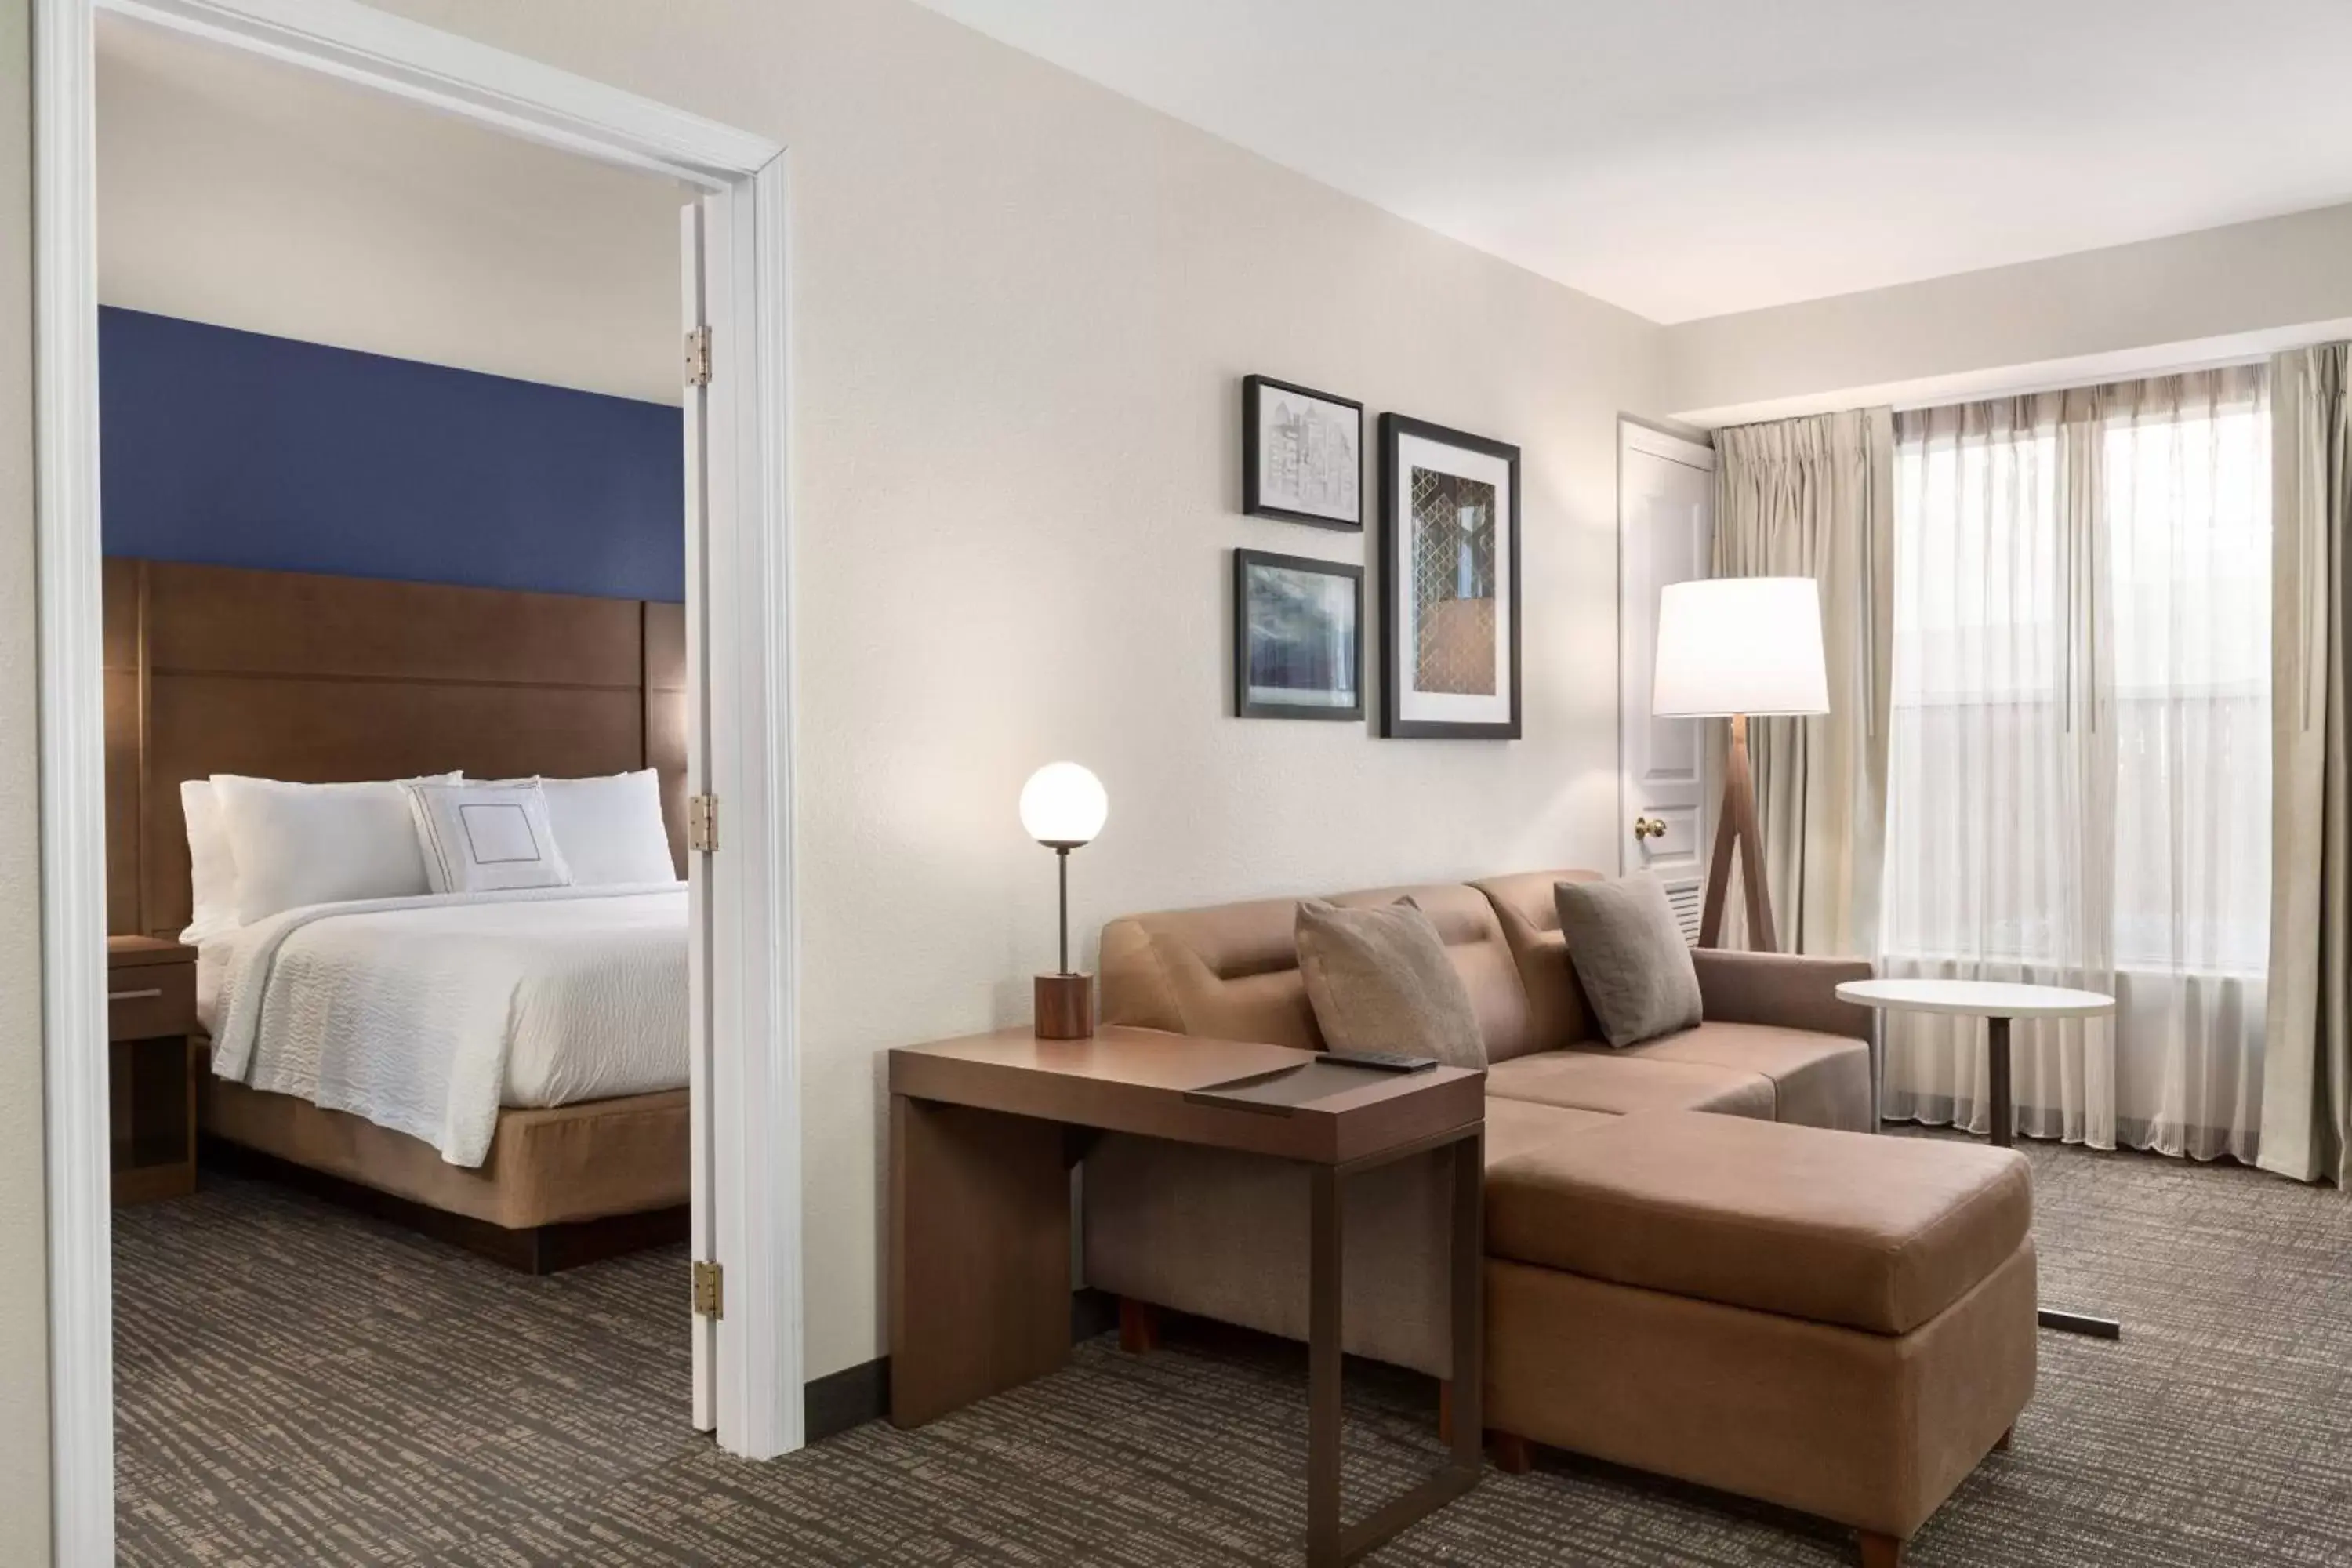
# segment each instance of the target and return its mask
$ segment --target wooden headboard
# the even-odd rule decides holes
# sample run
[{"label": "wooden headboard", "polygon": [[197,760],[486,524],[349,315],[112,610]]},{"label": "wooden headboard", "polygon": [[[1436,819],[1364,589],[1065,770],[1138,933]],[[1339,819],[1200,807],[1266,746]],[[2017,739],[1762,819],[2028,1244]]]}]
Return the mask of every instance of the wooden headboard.
[{"label": "wooden headboard", "polygon": [[110,558],[104,564],[109,932],[173,935],[190,919],[189,855],[178,790],[181,781],[225,772],[310,783],[393,778],[459,769],[475,777],[590,776],[657,766],[674,860],[682,868],[687,709],[684,611],[679,605]]}]

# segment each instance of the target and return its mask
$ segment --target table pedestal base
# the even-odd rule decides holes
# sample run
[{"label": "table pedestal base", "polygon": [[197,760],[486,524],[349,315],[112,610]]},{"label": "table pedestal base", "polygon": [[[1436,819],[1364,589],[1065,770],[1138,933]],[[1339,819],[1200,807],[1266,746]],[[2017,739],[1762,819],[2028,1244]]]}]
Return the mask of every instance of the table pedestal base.
[{"label": "table pedestal base", "polygon": [[2119,1321],[2088,1314],[2053,1309],[2042,1309],[2038,1314],[2039,1326],[2045,1329],[2111,1341],[2122,1338],[2122,1326]]},{"label": "table pedestal base", "polygon": [[[2011,1019],[2001,1016],[1988,1017],[1990,1141],[1995,1146],[2006,1148],[2012,1146],[2014,1115],[2011,1046]],[[2058,1309],[2042,1309],[2038,1313],[2038,1324],[2044,1329],[2112,1341],[2120,1340],[2123,1327],[2118,1320]]]}]

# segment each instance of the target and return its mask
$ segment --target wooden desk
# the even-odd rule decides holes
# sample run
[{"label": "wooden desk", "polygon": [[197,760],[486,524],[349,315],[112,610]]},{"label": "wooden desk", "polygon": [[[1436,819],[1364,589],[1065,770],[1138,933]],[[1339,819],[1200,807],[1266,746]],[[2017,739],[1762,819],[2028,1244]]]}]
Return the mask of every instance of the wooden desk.
[{"label": "wooden desk", "polygon": [[[1403,1076],[1341,1067],[1298,1049],[1108,1026],[1087,1040],[1042,1040],[1025,1028],[896,1049],[890,1053],[890,1305],[892,1421],[911,1427],[1062,1366],[1069,1353],[1070,1240],[1069,1173],[1102,1131],[1122,1131],[1260,1154],[1301,1165],[1310,1191],[1307,1562],[1310,1568],[1339,1568],[1476,1484],[1481,1456],[1483,1072],[1444,1067]],[[1450,1462],[1417,1487],[1344,1527],[1340,1514],[1341,1183],[1363,1170],[1443,1148],[1454,1163],[1451,1271],[1454,1400]]]}]

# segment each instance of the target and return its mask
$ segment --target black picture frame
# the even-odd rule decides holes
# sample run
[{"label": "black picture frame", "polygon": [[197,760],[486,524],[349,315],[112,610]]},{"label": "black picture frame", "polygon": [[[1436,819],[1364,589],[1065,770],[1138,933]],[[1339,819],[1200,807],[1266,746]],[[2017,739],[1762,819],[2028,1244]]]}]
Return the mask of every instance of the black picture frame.
[{"label": "black picture frame", "polygon": [[[1378,542],[1382,680],[1379,733],[1382,738],[1517,740],[1522,734],[1521,466],[1519,447],[1393,413],[1384,413],[1379,421],[1380,525]],[[1507,646],[1502,659],[1508,685],[1507,717],[1476,721],[1404,717],[1403,710],[1410,689],[1405,683],[1402,640],[1408,621],[1403,604],[1404,586],[1412,578],[1402,556],[1410,542],[1403,517],[1401,443],[1407,437],[1500,460],[1506,465],[1507,501],[1496,510],[1506,535],[1495,554],[1506,563]]]},{"label": "black picture frame", "polygon": [[[1243,380],[1243,510],[1246,514],[1360,533],[1364,527],[1364,405],[1355,400],[1260,374],[1250,374]],[[1262,475],[1261,408],[1263,393],[1269,389],[1348,410],[1352,424],[1348,438],[1353,457],[1354,512],[1351,518],[1297,509],[1267,499]]]},{"label": "black picture frame", "polygon": [[[1233,696],[1234,715],[1241,718],[1362,721],[1365,717],[1364,613],[1364,568],[1353,563],[1237,548],[1232,552],[1233,637]],[[1251,579],[1254,570],[1272,569],[1321,575],[1347,581],[1351,586],[1352,624],[1348,653],[1353,668],[1353,702],[1348,705],[1266,701],[1254,698],[1251,679]]]}]

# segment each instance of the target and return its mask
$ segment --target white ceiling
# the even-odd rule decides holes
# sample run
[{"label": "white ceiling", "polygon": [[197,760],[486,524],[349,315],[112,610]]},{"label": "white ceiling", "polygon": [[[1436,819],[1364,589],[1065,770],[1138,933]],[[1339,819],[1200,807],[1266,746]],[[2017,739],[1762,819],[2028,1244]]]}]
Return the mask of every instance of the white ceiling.
[{"label": "white ceiling", "polygon": [[1661,322],[1721,314],[2199,229],[2352,200],[2352,5],[2334,0],[922,0],[929,7],[1395,213]]}]

